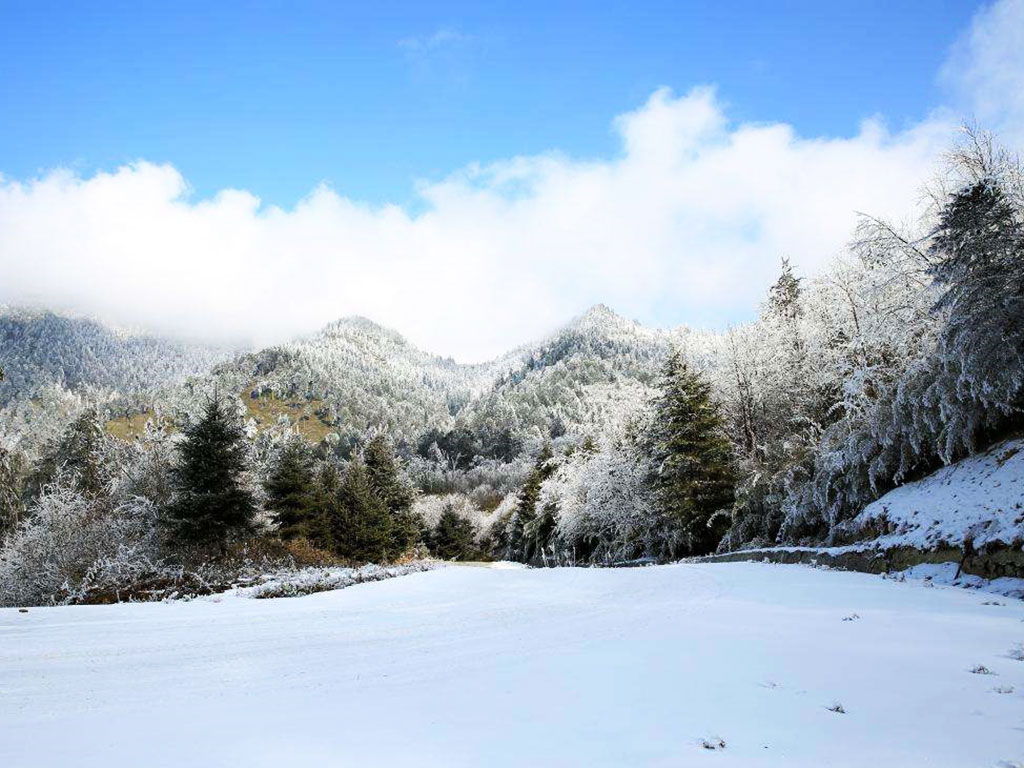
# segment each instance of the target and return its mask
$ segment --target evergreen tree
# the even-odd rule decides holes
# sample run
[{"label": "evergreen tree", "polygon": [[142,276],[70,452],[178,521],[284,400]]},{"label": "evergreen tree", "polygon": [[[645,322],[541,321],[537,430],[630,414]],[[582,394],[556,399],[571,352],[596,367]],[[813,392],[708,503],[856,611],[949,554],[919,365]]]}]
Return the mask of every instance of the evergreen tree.
[{"label": "evergreen tree", "polygon": [[710,384],[696,372],[691,370],[676,351],[665,364],[662,393],[655,403],[655,414],[651,438],[651,452],[655,469],[654,484],[659,511],[678,532],[678,545],[670,545],[668,555],[709,553],[716,546],[725,527],[726,517],[717,513],[731,506],[733,499],[733,474],[730,444],[724,433],[722,416],[712,397]]},{"label": "evergreen tree", "polygon": [[462,560],[471,559],[474,555],[475,550],[474,545],[475,531],[472,522],[462,517],[457,513],[452,505],[447,505],[442,512],[432,536],[432,551],[436,557],[446,560]]},{"label": "evergreen tree", "polygon": [[207,402],[202,418],[183,429],[184,439],[178,447],[180,461],[173,474],[176,497],[166,512],[165,521],[173,540],[178,544],[217,545],[223,553],[230,536],[247,530],[252,524],[255,508],[251,494],[242,486],[242,475],[245,469],[244,434],[239,420],[231,414],[218,397]]},{"label": "evergreen tree", "polygon": [[419,532],[419,525],[412,508],[414,497],[413,489],[401,477],[392,446],[383,435],[376,435],[366,446],[363,452],[363,456],[370,488],[387,509],[390,517],[390,538],[389,549],[390,557],[397,558],[407,551],[417,540]]},{"label": "evergreen tree", "polygon": [[31,498],[37,498],[44,487],[55,480],[59,471],[73,477],[75,489],[81,493],[92,496],[100,494],[103,489],[100,455],[104,434],[95,409],[88,409],[71,423],[56,441],[46,447],[28,481],[28,493]]},{"label": "evergreen tree", "polygon": [[0,444],[0,545],[7,533],[13,530],[24,515],[24,506],[22,497],[23,485],[23,463],[21,455],[13,451],[8,451]]},{"label": "evergreen tree", "polygon": [[533,533],[533,525],[537,515],[537,505],[542,484],[551,476],[553,469],[550,461],[553,455],[550,444],[545,443],[519,494],[518,503],[510,521],[506,557],[522,562],[529,562],[537,552],[538,548]]},{"label": "evergreen tree", "polygon": [[306,535],[316,547],[326,550],[336,550],[335,532],[339,532],[343,537],[345,529],[345,513],[339,495],[341,479],[337,464],[329,458],[323,461],[316,475],[312,491],[311,504],[313,515],[307,526]]},{"label": "evergreen tree", "polygon": [[795,320],[802,312],[800,301],[802,292],[801,279],[795,276],[788,258],[783,257],[782,262],[782,271],[774,285],[770,288],[768,298],[768,311],[784,319]]},{"label": "evergreen tree", "polygon": [[294,438],[288,442],[281,453],[271,474],[264,483],[264,489],[267,495],[267,506],[282,538],[287,541],[297,537],[307,535],[316,513],[315,485],[311,453],[307,444],[300,438]]},{"label": "evergreen tree", "polygon": [[388,560],[391,549],[391,518],[386,506],[372,490],[365,464],[361,458],[355,457],[349,464],[339,489],[340,514],[336,516],[331,531],[336,553],[351,560],[380,563]]},{"label": "evergreen tree", "polygon": [[1016,208],[995,179],[985,178],[953,195],[941,212],[935,238],[929,250],[933,263],[930,271],[943,291],[934,308],[949,316],[941,334],[943,362],[961,390],[986,407],[1009,411],[1016,403],[1024,386],[1024,213]]}]

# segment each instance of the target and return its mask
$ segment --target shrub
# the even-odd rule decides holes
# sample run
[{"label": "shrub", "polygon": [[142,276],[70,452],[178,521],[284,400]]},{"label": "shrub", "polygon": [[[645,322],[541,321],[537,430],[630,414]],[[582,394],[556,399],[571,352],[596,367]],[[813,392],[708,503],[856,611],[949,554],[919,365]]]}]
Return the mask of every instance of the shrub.
[{"label": "shrub", "polygon": [[157,571],[156,509],[146,499],[134,498],[115,505],[104,504],[79,491],[74,480],[59,474],[53,482],[46,486],[26,517],[10,536],[0,557],[0,606],[63,604],[83,601],[92,592],[113,590],[136,581],[142,574]]}]

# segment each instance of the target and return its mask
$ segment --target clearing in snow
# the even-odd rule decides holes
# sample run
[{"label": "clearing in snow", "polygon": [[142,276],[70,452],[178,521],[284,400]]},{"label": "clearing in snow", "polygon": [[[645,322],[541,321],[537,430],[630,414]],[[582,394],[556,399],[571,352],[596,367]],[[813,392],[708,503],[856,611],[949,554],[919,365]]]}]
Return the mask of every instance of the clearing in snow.
[{"label": "clearing in snow", "polygon": [[0,764],[6,768],[118,766],[522,766],[987,766],[1024,764],[1024,664],[1015,653],[1024,637],[1024,604],[964,590],[795,566],[731,563],[620,569],[515,569],[449,568],[295,599],[253,600],[227,596],[189,602],[0,610]]}]

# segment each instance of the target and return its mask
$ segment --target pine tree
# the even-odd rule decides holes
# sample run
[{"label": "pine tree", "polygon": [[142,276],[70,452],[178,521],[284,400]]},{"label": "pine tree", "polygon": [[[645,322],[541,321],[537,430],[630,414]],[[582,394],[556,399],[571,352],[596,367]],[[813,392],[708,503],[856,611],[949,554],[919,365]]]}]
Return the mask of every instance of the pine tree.
[{"label": "pine tree", "polygon": [[540,495],[541,486],[550,476],[553,471],[550,461],[553,455],[550,444],[545,443],[519,494],[518,502],[510,522],[506,555],[510,559],[528,563],[537,552],[538,548],[533,536],[533,525],[537,515],[537,505]]},{"label": "pine tree", "polygon": [[340,514],[336,516],[331,532],[336,552],[343,557],[357,561],[381,563],[388,560],[391,547],[391,521],[389,513],[385,505],[372,490],[365,464],[358,455],[349,464],[339,489]]},{"label": "pine tree", "polygon": [[707,553],[718,543],[725,526],[725,516],[719,516],[722,522],[716,526],[716,513],[730,507],[733,501],[733,475],[731,449],[723,429],[723,420],[711,394],[711,386],[703,377],[689,368],[678,353],[673,353],[665,365],[662,393],[655,403],[655,415],[651,438],[651,451],[655,471],[654,484],[659,511],[678,531],[680,541],[665,554],[671,555]]},{"label": "pine tree", "polygon": [[307,535],[316,513],[315,484],[310,450],[302,438],[294,438],[287,443],[280,455],[271,474],[264,483],[264,489],[267,495],[267,509],[271,511],[273,520],[278,527],[278,532],[282,539],[288,540]]},{"label": "pine tree", "polygon": [[0,444],[0,546],[7,533],[13,530],[24,515],[24,506],[22,497],[23,487],[23,462],[20,454],[6,449]]},{"label": "pine tree", "polygon": [[340,494],[341,477],[336,463],[331,459],[325,459],[316,474],[311,497],[311,507],[315,511],[307,527],[306,534],[315,547],[326,550],[336,550],[335,539],[335,531],[345,534],[345,512],[341,505]]},{"label": "pine tree", "polygon": [[1017,210],[996,179],[985,178],[953,195],[941,212],[935,238],[929,250],[933,263],[930,271],[942,291],[934,309],[949,316],[941,335],[943,359],[949,373],[956,377],[957,386],[986,407],[1009,411],[1024,388],[1024,212]]},{"label": "pine tree", "polygon": [[433,554],[440,559],[449,560],[465,560],[473,557],[475,532],[472,522],[462,517],[457,513],[452,505],[447,505],[442,512],[432,536]]},{"label": "pine tree", "polygon": [[215,397],[207,403],[202,418],[183,429],[184,440],[178,446],[180,462],[172,474],[176,497],[166,512],[165,521],[174,542],[185,545],[218,546],[223,553],[230,536],[245,531],[251,526],[255,512],[254,500],[242,484],[245,461],[243,440],[244,434],[238,419],[231,415],[220,399]]},{"label": "pine tree", "polygon": [[55,442],[47,446],[35,467],[28,482],[29,497],[37,497],[45,486],[54,481],[59,471],[73,477],[76,490],[84,494],[95,496],[101,493],[104,485],[101,470],[100,451],[105,436],[95,409],[88,409],[72,422]]},{"label": "pine tree", "polygon": [[802,292],[801,279],[795,276],[788,258],[783,257],[782,262],[782,270],[779,277],[769,291],[767,309],[772,313],[784,319],[795,320],[802,312],[800,301]]},{"label": "pine tree", "polygon": [[386,508],[390,516],[390,534],[389,553],[391,558],[398,558],[415,543],[419,533],[419,525],[412,508],[414,497],[413,489],[401,478],[392,445],[383,435],[376,435],[366,446],[363,455],[370,488]]}]

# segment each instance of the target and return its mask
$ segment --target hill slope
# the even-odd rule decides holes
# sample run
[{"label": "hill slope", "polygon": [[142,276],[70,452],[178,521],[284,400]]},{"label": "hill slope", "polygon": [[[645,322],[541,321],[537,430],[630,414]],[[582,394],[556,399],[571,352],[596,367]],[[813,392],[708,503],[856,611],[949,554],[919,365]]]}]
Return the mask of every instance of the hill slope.
[{"label": "hill slope", "polygon": [[448,431],[459,426],[481,434],[507,430],[545,434],[613,419],[645,397],[669,346],[671,333],[647,329],[599,305],[541,342],[520,348],[485,364],[466,365],[419,350],[395,332],[360,317],[338,320],[312,336],[236,358],[215,368],[211,378],[223,388],[240,393],[250,401],[250,412],[274,417],[313,404],[312,414],[321,430],[358,434],[372,427],[385,427],[392,435],[411,443],[428,430]]},{"label": "hill slope", "polygon": [[0,383],[0,407],[17,398],[29,398],[47,384],[58,384],[73,390],[92,388],[125,392],[145,391],[182,382],[188,377],[206,372],[216,363],[230,356],[230,351],[204,345],[169,340],[155,336],[122,332],[92,320],[66,317],[49,312],[10,309],[0,311],[0,366],[5,372],[6,380]]},{"label": "hill slope", "polygon": [[119,393],[123,398],[107,399],[114,433],[123,436],[135,435],[155,408],[176,412],[202,392],[214,388],[243,396],[252,417],[265,428],[286,419],[315,442],[332,433],[350,441],[372,428],[384,428],[395,438],[414,446],[423,435],[459,429],[496,440],[509,433],[532,440],[598,427],[620,421],[648,398],[662,362],[677,332],[648,329],[599,304],[540,342],[525,345],[487,363],[467,365],[420,350],[396,333],[360,316],[338,320],[310,336],[254,352],[232,354],[204,346],[117,331],[90,320],[73,319],[46,312],[9,311],[0,316],[0,361],[9,378],[0,388],[0,406],[35,396],[43,387],[55,384],[72,391]]}]

